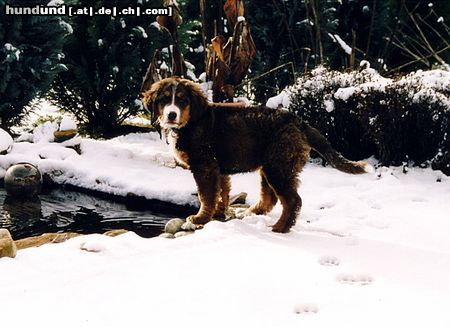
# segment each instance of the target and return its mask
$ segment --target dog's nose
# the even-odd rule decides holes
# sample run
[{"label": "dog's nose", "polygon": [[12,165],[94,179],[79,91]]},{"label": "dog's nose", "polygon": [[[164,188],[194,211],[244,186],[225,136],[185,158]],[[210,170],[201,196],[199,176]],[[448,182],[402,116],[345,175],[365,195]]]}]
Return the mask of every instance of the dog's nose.
[{"label": "dog's nose", "polygon": [[168,119],[172,121],[176,119],[177,117],[177,113],[173,111],[171,111],[170,113],[169,111],[168,118]]}]

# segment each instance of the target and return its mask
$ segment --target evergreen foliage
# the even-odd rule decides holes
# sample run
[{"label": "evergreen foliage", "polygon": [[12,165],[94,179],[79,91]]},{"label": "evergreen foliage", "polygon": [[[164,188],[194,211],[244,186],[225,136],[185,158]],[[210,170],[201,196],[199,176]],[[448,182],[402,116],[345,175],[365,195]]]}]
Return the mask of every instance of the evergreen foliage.
[{"label": "evergreen foliage", "polygon": [[[84,123],[88,133],[98,136],[106,136],[115,132],[126,118],[137,113],[142,107],[138,93],[149,61],[153,54],[154,50],[168,44],[167,34],[161,31],[153,23],[154,17],[132,15],[128,16],[114,17],[106,15],[93,17],[83,16],[74,16],[71,21],[74,31],[66,40],[64,47],[65,54],[64,63],[68,68],[67,72],[62,72],[54,82],[50,98],[62,108],[73,113],[80,122]],[[80,6],[109,7],[116,6],[120,8],[131,6],[158,7],[160,3],[154,0],[141,1],[117,0],[72,0],[70,4]]]},{"label": "evergreen foliage", "polygon": [[[71,32],[71,27],[59,17],[51,16],[30,16],[22,15],[18,16],[6,15],[4,11],[0,9],[0,110],[1,128],[8,129],[19,122],[26,112],[26,107],[35,97],[43,95],[48,89],[52,81],[59,72],[67,69],[61,62],[63,57],[62,49],[64,36]],[[24,1],[14,0],[7,3],[11,5],[30,6],[45,4],[49,1],[35,0]],[[4,8],[6,3],[4,0],[0,0],[0,8]]]}]

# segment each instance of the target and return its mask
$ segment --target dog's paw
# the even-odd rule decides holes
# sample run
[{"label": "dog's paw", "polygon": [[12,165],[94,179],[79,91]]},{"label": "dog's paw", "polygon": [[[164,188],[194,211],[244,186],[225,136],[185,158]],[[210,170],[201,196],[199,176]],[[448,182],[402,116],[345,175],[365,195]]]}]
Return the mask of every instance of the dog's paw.
[{"label": "dog's paw", "polygon": [[238,219],[242,219],[253,214],[254,214],[251,209],[252,208],[237,208],[235,209],[234,210],[234,216]]},{"label": "dog's paw", "polygon": [[276,224],[272,226],[272,231],[278,233],[288,233],[290,230],[290,226],[289,226],[285,224],[280,224],[276,223]]},{"label": "dog's paw", "polygon": [[191,215],[186,218],[186,221],[196,225],[203,225],[210,221],[212,219],[206,216],[198,215]]}]

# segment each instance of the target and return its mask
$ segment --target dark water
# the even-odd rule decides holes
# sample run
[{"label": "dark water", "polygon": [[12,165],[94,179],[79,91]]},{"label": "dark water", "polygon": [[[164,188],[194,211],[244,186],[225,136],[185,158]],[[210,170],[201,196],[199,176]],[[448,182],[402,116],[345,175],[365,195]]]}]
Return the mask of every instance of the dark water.
[{"label": "dark water", "polygon": [[25,200],[13,198],[7,195],[4,189],[0,187],[0,203],[1,207],[0,228],[8,228],[14,239],[18,239],[50,232],[59,232],[100,233],[114,229],[124,229],[132,231],[144,237],[150,237],[158,235],[163,229],[164,225],[168,220],[177,216],[182,217],[190,211],[185,208],[175,207],[150,201],[124,200],[112,199],[61,188],[45,190],[35,199]]}]

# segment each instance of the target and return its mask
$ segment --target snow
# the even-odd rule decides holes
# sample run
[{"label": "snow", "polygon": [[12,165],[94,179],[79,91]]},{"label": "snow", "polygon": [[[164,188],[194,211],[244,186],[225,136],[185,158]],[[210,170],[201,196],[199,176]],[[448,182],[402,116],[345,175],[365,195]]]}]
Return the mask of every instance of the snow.
[{"label": "snow", "polygon": [[[323,67],[319,67],[313,70],[310,74],[298,78],[296,82],[293,86],[289,86],[278,95],[269,99],[267,106],[276,107],[283,102],[283,106],[290,105],[291,101],[290,98],[298,93],[302,96],[323,97],[323,93],[330,94],[334,99],[346,101],[357,94],[363,96],[373,91],[384,92],[388,89],[394,88],[399,91],[405,92],[410,91],[408,97],[415,102],[438,103],[450,109],[450,100],[446,94],[450,88],[450,71],[441,69],[435,69],[427,71],[419,70],[397,78],[386,78],[380,75],[375,69],[371,68],[369,61],[363,60],[360,64],[360,69],[349,72],[343,72],[333,71]],[[331,103],[325,104],[323,105],[331,110]]]},{"label": "snow", "polygon": [[331,99],[325,99],[324,102],[325,109],[327,112],[331,112],[335,109],[335,105],[333,100]]},{"label": "snow", "polygon": [[62,131],[73,130],[77,129],[77,125],[75,121],[70,117],[66,116],[64,116],[61,121],[59,126],[59,130]]},{"label": "snow", "polygon": [[9,133],[8,133],[4,130],[0,128],[0,153],[2,152],[9,151],[11,148],[13,144],[13,140]]},{"label": "snow", "polygon": [[155,21],[156,22],[151,23],[150,26],[151,26],[158,29],[159,30],[161,30],[161,27],[159,23]]},{"label": "snow", "polygon": [[281,93],[275,96],[268,99],[266,103],[266,106],[270,108],[276,109],[280,106],[284,108],[288,108],[290,104],[290,100],[288,92],[284,91],[281,92]]},{"label": "snow", "polygon": [[134,29],[137,29],[141,34],[143,38],[148,38],[148,35],[143,27],[139,26],[138,26]]},{"label": "snow", "polygon": [[160,69],[163,70],[168,70],[169,69],[168,65],[164,62],[162,62],[161,66],[160,64]]},{"label": "snow", "polygon": [[[406,175],[399,168],[379,168],[376,174],[354,176],[341,173],[331,168],[308,164],[301,176],[302,184],[299,191],[303,199],[303,209],[296,225],[289,234],[275,234],[269,229],[281,212],[280,204],[267,216],[253,216],[225,223],[211,222],[193,235],[173,240],[160,238],[144,239],[131,232],[114,238],[101,235],[82,236],[59,244],[51,244],[19,251],[16,259],[0,258],[2,324],[60,326],[62,320],[68,326],[141,326],[145,325],[228,326],[449,326],[450,314],[447,309],[450,298],[450,240],[448,236],[450,178],[429,169],[412,168]],[[91,141],[83,145],[90,160],[99,159],[95,175],[113,181],[120,177],[108,168],[120,161],[121,171],[144,189],[160,188],[162,193],[168,183],[172,190],[189,198],[194,186],[192,176],[186,170],[161,167],[144,156],[144,151],[167,153],[167,146],[152,133],[118,138],[110,141]],[[248,191],[250,204],[259,198],[259,178],[255,173],[232,176],[232,193]],[[102,158],[115,155],[116,160],[106,164]],[[68,155],[65,164],[69,166],[75,155]],[[24,153],[30,157],[32,148]],[[79,172],[79,178],[88,178]],[[155,180],[158,175],[165,178]]]},{"label": "snow", "polygon": [[344,51],[349,55],[352,53],[352,48],[345,43],[339,35],[335,34],[334,33],[334,37],[335,39]]},{"label": "snow", "polygon": [[54,140],[54,132],[58,130],[58,123],[55,121],[48,121],[36,127],[33,131],[33,142],[35,143],[39,143],[43,142],[44,143],[53,142]]},{"label": "snow", "polygon": [[66,31],[69,34],[73,34],[73,27],[67,22],[63,20],[62,19],[59,23]]},{"label": "snow", "polygon": [[47,5],[48,6],[60,6],[64,4],[64,1],[62,0],[52,0],[48,2]]},{"label": "snow", "polygon": [[196,53],[202,53],[204,52],[204,48],[202,44],[201,44],[196,48],[192,50]]},{"label": "snow", "polygon": [[234,97],[233,100],[234,103],[244,103],[245,105],[245,107],[250,107],[252,104],[250,100],[246,97]]},{"label": "snow", "polygon": [[334,97],[341,100],[346,101],[356,92],[357,88],[353,86],[345,88],[340,88],[335,92]]},{"label": "snow", "polygon": [[[33,143],[15,143],[10,153],[6,156],[0,156],[0,179],[4,175],[3,171],[13,164],[26,161],[36,165],[42,173],[47,174],[56,182],[62,184],[68,184],[94,190],[125,196],[131,193],[151,199],[167,200],[172,203],[198,205],[197,198],[191,194],[195,192],[195,185],[189,172],[180,168],[168,169],[175,166],[174,159],[157,133],[145,134],[132,134],[105,141],[97,140],[76,138],[59,144],[51,142],[55,139],[53,134],[58,128],[58,123],[49,121],[36,127],[33,132]],[[66,147],[74,145],[79,144],[82,152],[79,156],[74,150]],[[167,178],[173,174],[180,174],[179,180]],[[153,173],[148,175],[149,170]]]},{"label": "snow", "polygon": [[4,46],[5,50],[11,53],[9,54],[7,54],[7,58],[10,58],[12,53],[14,56],[14,60],[20,60],[21,50],[20,50],[14,46],[10,43],[5,43]]}]

